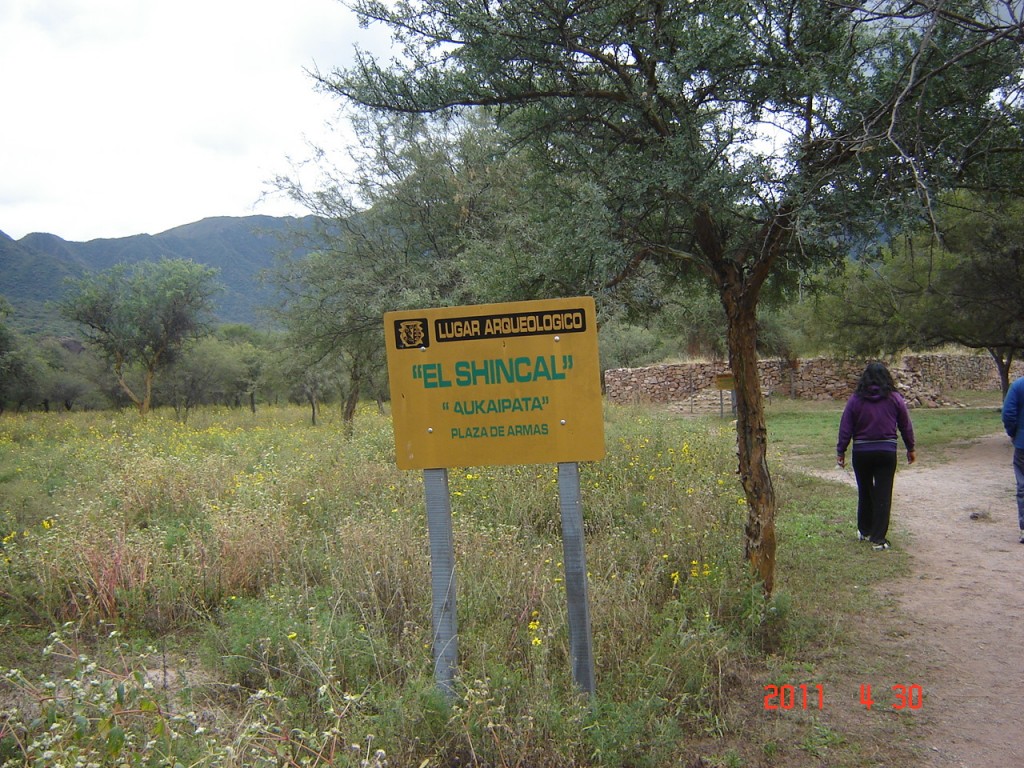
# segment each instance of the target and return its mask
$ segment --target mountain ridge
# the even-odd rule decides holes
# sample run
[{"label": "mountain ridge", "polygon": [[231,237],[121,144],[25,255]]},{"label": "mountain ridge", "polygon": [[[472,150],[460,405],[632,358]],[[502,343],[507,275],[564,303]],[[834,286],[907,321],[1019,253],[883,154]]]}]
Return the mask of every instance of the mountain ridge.
[{"label": "mountain ridge", "polygon": [[52,233],[34,232],[16,240],[0,230],[0,295],[7,299],[14,311],[7,321],[11,326],[28,333],[67,332],[52,310],[52,303],[61,299],[67,279],[77,279],[91,272],[102,271],[120,263],[130,264],[167,258],[187,259],[218,269],[217,281],[225,288],[214,298],[216,322],[266,325],[260,310],[277,299],[273,289],[259,281],[260,273],[273,267],[278,254],[301,255],[306,249],[301,245],[318,221],[313,215],[303,217],[254,215],[242,217],[216,216],[177,226],[155,235],[143,234],[114,238],[99,238],[79,242],[66,240]]}]

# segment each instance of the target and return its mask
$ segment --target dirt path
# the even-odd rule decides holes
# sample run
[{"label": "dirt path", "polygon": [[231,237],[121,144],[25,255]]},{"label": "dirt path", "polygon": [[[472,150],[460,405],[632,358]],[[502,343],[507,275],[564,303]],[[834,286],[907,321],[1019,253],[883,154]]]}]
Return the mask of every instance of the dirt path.
[{"label": "dirt path", "polygon": [[[944,464],[902,466],[896,477],[891,538],[895,551],[904,550],[912,559],[910,576],[883,586],[882,597],[896,601],[898,631],[884,641],[902,644],[900,652],[918,661],[926,679],[921,681],[925,696],[920,723],[923,765],[938,768],[1013,768],[1024,765],[1024,734],[1020,726],[1024,711],[1024,545],[1018,543],[1011,446],[1006,436],[996,433],[961,448]],[[844,481],[855,484],[851,472]]]}]

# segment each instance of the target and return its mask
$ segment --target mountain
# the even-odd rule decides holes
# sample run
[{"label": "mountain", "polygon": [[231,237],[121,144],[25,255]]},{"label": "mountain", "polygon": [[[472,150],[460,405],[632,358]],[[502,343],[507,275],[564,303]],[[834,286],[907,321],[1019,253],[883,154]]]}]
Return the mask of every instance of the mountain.
[{"label": "mountain", "polygon": [[181,258],[219,269],[217,280],[225,289],[215,297],[215,316],[219,322],[267,325],[259,310],[275,301],[273,289],[260,283],[259,272],[273,267],[277,256],[284,252],[301,252],[302,233],[309,234],[316,222],[314,217],[249,216],[245,217],[214,217],[177,227],[155,235],[142,234],[128,237],[71,242],[52,234],[31,233],[16,241],[0,231],[0,294],[12,305],[14,312],[7,323],[25,332],[53,331],[60,327],[61,321],[48,304],[61,298],[67,278],[78,278],[90,272],[105,270],[119,263],[131,263],[168,258]]}]

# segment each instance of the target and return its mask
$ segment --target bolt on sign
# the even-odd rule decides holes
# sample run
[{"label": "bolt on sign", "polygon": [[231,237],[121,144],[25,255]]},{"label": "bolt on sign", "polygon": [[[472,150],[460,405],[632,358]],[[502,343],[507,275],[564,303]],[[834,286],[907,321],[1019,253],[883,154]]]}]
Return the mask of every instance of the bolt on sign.
[{"label": "bolt on sign", "polygon": [[595,303],[591,297],[573,298],[390,312],[384,317],[397,466],[402,469],[590,461],[600,460],[605,455]]}]

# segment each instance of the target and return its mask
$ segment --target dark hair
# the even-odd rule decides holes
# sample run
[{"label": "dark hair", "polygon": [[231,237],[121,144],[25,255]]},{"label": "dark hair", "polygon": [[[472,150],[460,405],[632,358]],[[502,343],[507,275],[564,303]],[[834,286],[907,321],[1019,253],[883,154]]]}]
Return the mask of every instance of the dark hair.
[{"label": "dark hair", "polygon": [[882,362],[873,362],[868,364],[861,376],[856,389],[855,393],[859,395],[865,395],[869,393],[873,387],[877,387],[881,394],[888,395],[896,388],[892,377],[887,367]]}]

